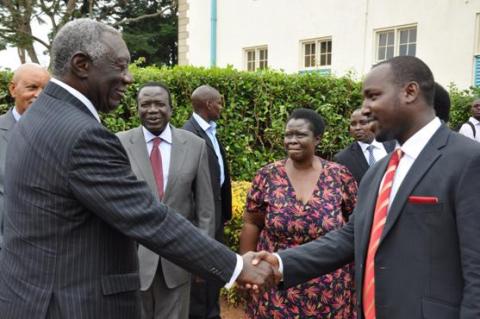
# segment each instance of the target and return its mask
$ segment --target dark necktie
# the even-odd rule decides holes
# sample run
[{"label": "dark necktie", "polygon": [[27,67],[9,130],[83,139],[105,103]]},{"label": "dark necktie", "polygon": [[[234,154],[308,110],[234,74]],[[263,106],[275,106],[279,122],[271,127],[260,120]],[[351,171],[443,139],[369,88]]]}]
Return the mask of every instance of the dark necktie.
[{"label": "dark necktie", "polygon": [[160,199],[162,199],[164,194],[163,190],[164,188],[163,177],[163,173],[162,160],[160,151],[159,146],[161,142],[161,140],[158,136],[153,139],[153,145],[152,150],[150,156],[150,161],[151,163],[154,176],[157,187],[157,191]]}]

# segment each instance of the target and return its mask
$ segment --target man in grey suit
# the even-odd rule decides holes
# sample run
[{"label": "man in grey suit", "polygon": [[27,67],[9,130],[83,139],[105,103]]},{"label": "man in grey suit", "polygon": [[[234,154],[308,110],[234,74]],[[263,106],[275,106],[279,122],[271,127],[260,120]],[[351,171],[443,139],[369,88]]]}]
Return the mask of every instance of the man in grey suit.
[{"label": "man in grey suit", "polygon": [[4,204],[4,185],[5,163],[7,144],[9,139],[10,131],[22,115],[35,100],[48,82],[50,77],[48,71],[38,64],[32,63],[26,63],[17,68],[14,72],[12,79],[9,84],[9,93],[15,102],[13,107],[6,113],[0,116],[0,250],[3,245],[3,226]]},{"label": "man in grey suit", "polygon": [[[223,243],[224,239],[224,224],[231,219],[232,213],[232,205],[231,184],[227,160],[225,150],[216,135],[216,121],[220,118],[220,114],[223,107],[223,98],[215,88],[207,85],[202,85],[194,90],[192,94],[192,103],[194,112],[188,121],[184,124],[183,128],[195,134],[204,140],[207,146],[207,150],[209,162],[209,169],[212,183],[211,188],[213,192],[215,204],[215,239]],[[205,281],[198,278],[195,278],[192,284],[189,319],[216,319],[220,318],[220,312],[219,297],[221,286],[212,281]]]},{"label": "man in grey suit", "polygon": [[377,140],[382,141],[396,139],[401,146],[390,155],[380,161],[365,174],[360,185],[357,205],[350,221],[345,227],[308,244],[278,253],[279,258],[260,252],[259,257],[268,259],[273,263],[283,262],[283,285],[288,287],[329,272],[354,259],[359,319],[422,319],[426,318],[445,319],[469,319],[480,318],[480,195],[480,148],[477,143],[450,130],[436,117],[433,105],[434,89],[433,75],[427,65],[417,58],[409,56],[401,56],[383,62],[372,69],[363,82],[364,112],[375,123]]},{"label": "man in grey suit", "polygon": [[[137,94],[137,108],[142,126],[117,134],[128,155],[133,171],[138,179],[146,181],[152,191],[163,203],[179,212],[203,232],[213,238],[215,223],[213,196],[208,166],[207,149],[204,141],[190,132],[173,127],[169,122],[172,114],[171,96],[167,87],[160,83],[150,82],[141,86]],[[155,319],[168,318],[188,319],[190,292],[190,274],[142,245],[138,249],[139,261],[139,269],[142,293],[143,319]],[[162,181],[157,186],[153,165],[160,166]],[[160,151],[161,162],[156,163],[151,161],[154,152]],[[160,143],[157,149],[154,145],[154,141],[160,137]]]},{"label": "man in grey suit", "polygon": [[240,257],[216,241],[200,233],[194,225],[155,198],[147,184],[138,180],[132,171],[127,155],[118,138],[101,124],[97,111],[110,112],[118,106],[132,78],[128,70],[130,55],[121,35],[117,30],[91,19],[77,19],[66,24],[57,34],[52,44],[51,57],[53,78],[29,110],[12,130],[7,150],[5,182],[5,201],[6,205],[4,247],[0,254],[0,310],[2,319],[60,318],[79,319],[105,318],[118,319],[137,319],[141,316],[138,271],[137,242],[195,274],[229,285],[235,280],[243,284],[262,285],[269,282],[274,269],[265,263],[258,268],[251,265],[252,254]]}]

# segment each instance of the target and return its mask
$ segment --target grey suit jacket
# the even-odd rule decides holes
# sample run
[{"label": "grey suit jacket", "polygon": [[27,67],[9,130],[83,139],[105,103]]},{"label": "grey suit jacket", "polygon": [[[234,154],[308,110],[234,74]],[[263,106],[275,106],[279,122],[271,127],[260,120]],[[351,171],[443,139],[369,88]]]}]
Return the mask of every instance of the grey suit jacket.
[{"label": "grey suit jacket", "polygon": [[[376,309],[377,319],[421,319],[425,318],[446,319],[467,319],[480,318],[480,197],[478,193],[480,186],[480,147],[477,143],[454,132],[442,125],[421,152],[403,181],[391,206],[375,259]],[[345,227],[297,249],[288,250],[280,253],[284,266],[285,285],[290,286],[333,270],[355,258],[355,277],[360,318],[364,318],[361,310],[363,275],[373,213],[379,186],[387,166],[390,155],[372,167],[365,175],[360,185],[357,205],[350,221]],[[409,196],[427,197],[426,202]],[[437,198],[437,203],[427,200]]]},{"label": "grey suit jacket", "polygon": [[12,129],[16,122],[11,109],[8,112],[0,116],[0,247],[3,247],[3,217],[5,209],[4,206],[4,186],[5,164],[7,146],[7,143],[9,139],[10,131]]},{"label": "grey suit jacket", "polygon": [[235,254],[214,240],[202,235],[192,224],[156,199],[146,183],[138,180],[132,171],[127,155],[118,138],[99,123],[79,100],[51,81],[29,110],[14,127],[10,137],[15,143],[8,143],[5,180],[5,199],[8,209],[5,216],[4,247],[0,253],[0,311],[2,319],[60,318],[79,319],[95,318],[130,319],[140,318],[140,308],[137,246],[138,242],[191,272],[209,279],[225,282],[230,279],[236,264]]},{"label": "grey suit jacket", "polygon": [[[214,234],[215,222],[213,199],[205,142],[191,133],[171,126],[172,132],[172,146],[168,181],[163,201],[166,205],[176,210],[211,238]],[[158,194],[146,146],[144,135],[141,126],[128,131],[117,134],[128,155],[133,171],[138,179],[146,181],[154,195],[158,198]],[[142,291],[148,289],[152,283],[158,266],[159,256],[144,246],[140,245],[138,253],[139,257],[139,271]],[[161,258],[162,271],[167,287],[174,288],[187,282],[190,277],[189,273],[165,259]]]}]

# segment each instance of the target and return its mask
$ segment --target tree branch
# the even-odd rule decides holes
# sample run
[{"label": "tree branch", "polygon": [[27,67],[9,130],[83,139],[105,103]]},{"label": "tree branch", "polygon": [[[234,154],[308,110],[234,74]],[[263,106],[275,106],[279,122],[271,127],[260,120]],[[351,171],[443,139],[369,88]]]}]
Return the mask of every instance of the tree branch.
[{"label": "tree branch", "polygon": [[163,15],[166,11],[171,9],[171,7],[167,7],[159,11],[151,14],[147,14],[133,18],[127,18],[121,21],[116,22],[113,26],[118,26],[131,23],[133,22],[137,22],[146,19],[156,17]]}]

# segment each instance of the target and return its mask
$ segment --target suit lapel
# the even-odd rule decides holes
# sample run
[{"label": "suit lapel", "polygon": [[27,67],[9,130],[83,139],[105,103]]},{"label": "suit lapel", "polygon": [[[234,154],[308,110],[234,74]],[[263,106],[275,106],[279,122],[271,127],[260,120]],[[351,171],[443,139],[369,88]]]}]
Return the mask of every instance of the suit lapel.
[{"label": "suit lapel", "polygon": [[208,147],[213,151],[213,155],[214,153],[216,157],[217,156],[214,148],[210,138],[200,126],[196,120],[192,117],[191,118],[191,122],[198,134],[200,136],[205,140],[207,147]]},{"label": "suit lapel", "polygon": [[10,134],[11,130],[15,123],[16,122],[14,117],[13,114],[12,109],[10,109],[4,116],[0,118],[0,130],[2,130],[7,131],[3,135],[4,140],[7,141]]},{"label": "suit lapel", "polygon": [[392,228],[403,210],[403,208],[416,185],[420,182],[427,172],[441,155],[440,147],[441,148],[446,145],[449,129],[443,126],[433,135],[433,136],[423,149],[405,177],[391,205],[387,218],[384,230],[380,240],[380,244]]},{"label": "suit lapel", "polygon": [[[132,131],[129,143],[130,153],[135,165],[140,173],[142,179],[146,181],[149,186],[152,190],[156,190],[157,188],[155,180],[153,174],[144,135],[140,125]],[[157,197],[159,193],[154,192]]]},{"label": "suit lapel", "polygon": [[354,157],[356,162],[360,165],[362,170],[364,171],[368,170],[369,166],[366,160],[362,150],[358,142],[354,142],[352,145],[352,154]]},{"label": "suit lapel", "polygon": [[165,191],[164,200],[165,202],[171,196],[179,175],[181,173],[184,161],[188,152],[186,148],[186,140],[180,135],[175,127],[171,126],[172,134],[172,143],[169,169],[168,180],[167,186]]}]

